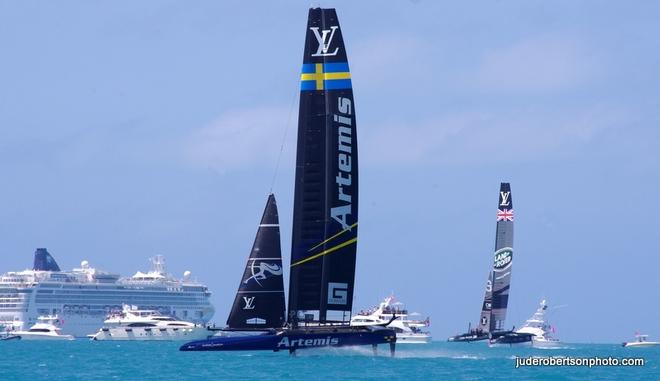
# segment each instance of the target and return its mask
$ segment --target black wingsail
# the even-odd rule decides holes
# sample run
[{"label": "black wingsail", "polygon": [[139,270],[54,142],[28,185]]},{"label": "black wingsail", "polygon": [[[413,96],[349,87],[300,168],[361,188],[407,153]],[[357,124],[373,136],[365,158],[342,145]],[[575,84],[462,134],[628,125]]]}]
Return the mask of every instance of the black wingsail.
[{"label": "black wingsail", "polygon": [[285,322],[285,307],[279,223],[277,207],[274,195],[270,194],[268,199],[247,264],[230,313],[227,322],[228,327],[232,329],[254,329],[277,328],[282,327]]},{"label": "black wingsail", "polygon": [[492,266],[489,272],[480,317],[476,328],[472,329],[467,333],[450,337],[448,341],[461,341],[465,342],[481,340],[489,337],[510,340],[506,343],[513,343],[529,341],[530,337],[514,334],[510,337],[511,332],[505,331],[504,326],[508,304],[509,290],[510,286],[513,254],[513,208],[510,185],[509,183],[501,183],[498,202],[495,252]]},{"label": "black wingsail", "polygon": [[490,270],[486,286],[484,300],[482,305],[482,309],[478,325],[478,329],[480,330],[480,333],[486,333],[490,332],[491,328],[492,301],[492,288],[493,272]]},{"label": "black wingsail", "polygon": [[501,183],[498,205],[495,250],[493,267],[492,298],[492,307],[490,323],[490,331],[503,330],[507,310],[511,277],[513,253],[513,208],[511,190],[509,183]]},{"label": "black wingsail", "polygon": [[349,322],[352,305],[355,270],[358,211],[358,168],[355,110],[349,68],[341,31],[335,10],[316,8],[309,11],[302,70],[297,148],[290,284],[289,293],[289,319],[294,324],[302,319],[321,322]]}]

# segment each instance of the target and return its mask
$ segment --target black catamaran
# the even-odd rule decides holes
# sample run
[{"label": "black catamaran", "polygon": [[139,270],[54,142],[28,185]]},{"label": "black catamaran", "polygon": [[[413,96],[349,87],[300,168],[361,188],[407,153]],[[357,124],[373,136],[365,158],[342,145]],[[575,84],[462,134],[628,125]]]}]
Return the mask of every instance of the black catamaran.
[{"label": "black catamaran", "polygon": [[228,330],[237,331],[262,330],[262,334],[220,336],[183,345],[180,350],[287,350],[293,353],[296,349],[329,346],[370,345],[389,343],[393,354],[397,335],[394,330],[382,326],[350,327],[350,321],[354,289],[358,218],[358,170],[355,110],[350,73],[340,26],[334,9],[312,8],[309,13],[301,78],[300,99],[289,292],[289,311],[284,322],[284,302],[279,235],[274,197],[270,195],[261,225],[228,321]]},{"label": "black catamaran", "polygon": [[504,329],[504,324],[507,310],[511,278],[513,254],[513,208],[510,184],[501,182],[498,202],[496,236],[494,259],[492,268],[489,272],[481,314],[477,328],[469,328],[467,333],[450,337],[448,341],[463,342],[469,342],[489,339],[491,344],[509,344],[530,341],[532,335],[518,333]]}]

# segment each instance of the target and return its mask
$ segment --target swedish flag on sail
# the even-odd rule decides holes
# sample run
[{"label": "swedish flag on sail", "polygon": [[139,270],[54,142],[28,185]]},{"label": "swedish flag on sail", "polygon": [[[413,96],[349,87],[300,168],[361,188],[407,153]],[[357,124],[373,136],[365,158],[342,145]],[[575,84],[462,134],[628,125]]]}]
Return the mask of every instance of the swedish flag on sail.
[{"label": "swedish flag on sail", "polygon": [[310,90],[324,90],[347,89],[352,89],[349,68],[347,62],[337,62],[335,63],[315,63],[303,64],[301,78],[301,91]]}]

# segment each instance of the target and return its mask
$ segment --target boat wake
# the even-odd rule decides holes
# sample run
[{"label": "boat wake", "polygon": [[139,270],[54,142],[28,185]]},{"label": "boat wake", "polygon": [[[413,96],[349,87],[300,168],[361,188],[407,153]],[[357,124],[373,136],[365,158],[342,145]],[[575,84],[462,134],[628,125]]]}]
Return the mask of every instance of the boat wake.
[{"label": "boat wake", "polygon": [[574,347],[566,346],[558,346],[556,347],[535,347],[532,349],[545,350],[562,350],[571,349],[575,349]]},{"label": "boat wake", "polygon": [[484,360],[487,358],[483,357],[467,355],[462,355],[460,356],[455,356],[450,358],[455,359],[463,359],[480,360]]},{"label": "boat wake", "polygon": [[[441,358],[461,360],[484,360],[488,358],[473,354],[459,353],[449,350],[421,350],[401,349],[398,346],[394,357],[390,356],[389,348],[386,346],[379,346],[376,356],[378,357],[398,359],[426,359]],[[321,353],[342,356],[359,356],[374,357],[374,353],[371,347],[365,346],[353,346],[355,347],[333,348],[326,348],[312,349],[299,352],[298,356],[309,355],[318,355]]]},{"label": "boat wake", "polygon": [[487,358],[482,356],[467,354],[459,354],[451,352],[434,350],[432,351],[427,351],[421,352],[413,351],[415,352],[401,351],[397,352],[395,358],[412,359],[439,359],[468,360],[486,360]]}]

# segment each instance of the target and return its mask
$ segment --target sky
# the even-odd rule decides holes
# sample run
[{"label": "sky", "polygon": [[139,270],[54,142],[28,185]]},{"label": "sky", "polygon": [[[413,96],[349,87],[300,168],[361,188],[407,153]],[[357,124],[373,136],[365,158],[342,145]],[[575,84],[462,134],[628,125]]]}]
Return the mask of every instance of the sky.
[{"label": "sky", "polygon": [[[549,317],[560,339],[570,342],[622,342],[639,330],[658,338],[660,243],[657,218],[660,213],[660,31],[658,2],[546,1],[476,1],[450,2],[396,0],[384,4],[378,1],[326,1],[313,4],[337,9],[349,57],[355,98],[360,156],[360,225],[354,311],[372,306],[391,293],[423,317],[431,316],[433,339],[443,340],[477,322],[494,247],[496,205],[500,181],[510,182],[516,215],[513,273],[507,326],[520,325],[545,297],[552,308]],[[299,77],[309,2],[301,1],[1,1],[0,13],[0,273],[30,268],[35,247],[46,247],[63,268],[71,269],[87,259],[92,266],[126,275],[149,268],[148,257],[164,254],[169,272],[179,277],[186,269],[212,290],[218,324],[225,322],[270,189],[277,197],[285,262],[290,256]]]}]

